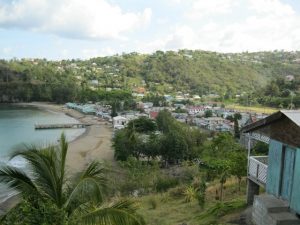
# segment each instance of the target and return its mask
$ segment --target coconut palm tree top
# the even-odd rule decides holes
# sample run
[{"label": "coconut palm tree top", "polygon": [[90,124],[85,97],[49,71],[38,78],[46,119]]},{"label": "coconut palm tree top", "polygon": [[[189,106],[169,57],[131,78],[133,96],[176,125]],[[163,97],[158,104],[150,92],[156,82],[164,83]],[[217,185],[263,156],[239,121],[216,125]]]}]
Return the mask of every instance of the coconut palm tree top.
[{"label": "coconut palm tree top", "polygon": [[6,184],[9,188],[20,193],[23,198],[33,196],[42,201],[50,202],[65,213],[66,222],[61,224],[71,224],[66,221],[72,221],[72,224],[83,224],[118,225],[140,225],[145,224],[143,220],[136,212],[136,206],[131,200],[124,200],[111,203],[107,203],[104,199],[103,193],[106,188],[107,181],[105,177],[105,170],[101,163],[95,161],[88,165],[84,171],[74,177],[68,177],[66,173],[66,157],[68,149],[68,144],[64,135],[62,133],[59,146],[51,146],[41,149],[32,147],[24,151],[19,151],[13,154],[12,158],[19,156],[23,157],[28,163],[28,171],[8,165],[4,166],[0,168],[0,183]]}]

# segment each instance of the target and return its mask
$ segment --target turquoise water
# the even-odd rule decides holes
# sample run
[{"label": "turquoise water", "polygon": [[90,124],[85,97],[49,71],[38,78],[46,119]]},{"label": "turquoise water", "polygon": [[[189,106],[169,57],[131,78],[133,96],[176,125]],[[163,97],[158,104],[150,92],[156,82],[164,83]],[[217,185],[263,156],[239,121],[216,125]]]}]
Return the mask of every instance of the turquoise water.
[{"label": "turquoise water", "polygon": [[[69,123],[79,122],[73,118],[69,117],[62,113],[41,110],[31,107],[19,107],[8,105],[0,105],[0,163],[7,163],[10,155],[13,151],[24,148],[25,145],[33,145],[44,146],[50,144],[56,144],[62,132],[64,132],[69,142],[84,132],[85,129],[67,129],[35,130],[34,127],[35,124]],[[17,167],[24,167],[24,160],[17,158],[9,162],[9,163]],[[0,202],[8,193],[3,192],[3,188],[0,188]]]}]

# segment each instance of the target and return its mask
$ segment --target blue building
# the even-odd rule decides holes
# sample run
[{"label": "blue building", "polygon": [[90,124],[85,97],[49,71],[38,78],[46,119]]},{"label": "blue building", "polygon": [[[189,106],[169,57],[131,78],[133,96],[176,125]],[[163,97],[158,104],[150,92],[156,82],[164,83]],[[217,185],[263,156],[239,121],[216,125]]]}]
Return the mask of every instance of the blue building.
[{"label": "blue building", "polygon": [[[248,162],[248,188],[247,199],[249,204],[253,203],[252,220],[257,225],[295,224],[300,224],[299,216],[300,214],[300,111],[280,111],[245,127],[241,130],[249,136],[249,146],[252,139],[263,141],[269,144],[269,149],[268,156],[251,156],[251,151],[249,147]],[[259,195],[259,190],[265,188],[265,194]]]}]

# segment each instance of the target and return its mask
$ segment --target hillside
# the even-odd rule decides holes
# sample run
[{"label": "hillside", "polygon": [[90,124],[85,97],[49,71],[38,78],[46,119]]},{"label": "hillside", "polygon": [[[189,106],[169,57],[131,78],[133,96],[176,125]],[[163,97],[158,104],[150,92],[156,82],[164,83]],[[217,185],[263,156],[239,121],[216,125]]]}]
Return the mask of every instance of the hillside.
[{"label": "hillside", "polygon": [[167,94],[174,94],[178,91],[201,95],[217,94],[223,98],[230,99],[243,93],[252,93],[266,86],[270,80],[280,77],[284,78],[288,75],[292,75],[297,81],[300,76],[300,52],[286,52],[282,51],[228,54],[201,51],[181,50],[177,52],[170,51],[166,52],[158,51],[150,55],[134,53],[103,57],[93,58],[89,60],[72,60],[50,61],[43,59],[25,59],[5,61],[0,60],[0,101],[29,101],[33,100],[52,101],[59,101],[80,100],[82,89],[102,90],[121,89],[132,91],[141,86],[152,93]]}]

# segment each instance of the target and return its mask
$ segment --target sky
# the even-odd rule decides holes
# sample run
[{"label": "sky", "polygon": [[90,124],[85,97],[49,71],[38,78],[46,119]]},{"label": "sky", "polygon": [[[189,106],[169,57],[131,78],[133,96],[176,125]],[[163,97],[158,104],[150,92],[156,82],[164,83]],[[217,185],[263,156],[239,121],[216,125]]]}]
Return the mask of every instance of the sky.
[{"label": "sky", "polygon": [[146,0],[0,0],[0,58],[44,58],[56,60],[78,58],[85,59],[100,56],[106,56],[131,52],[150,53],[160,50],[195,49],[222,52],[231,52],[284,50],[291,51],[300,50],[300,0]]}]

